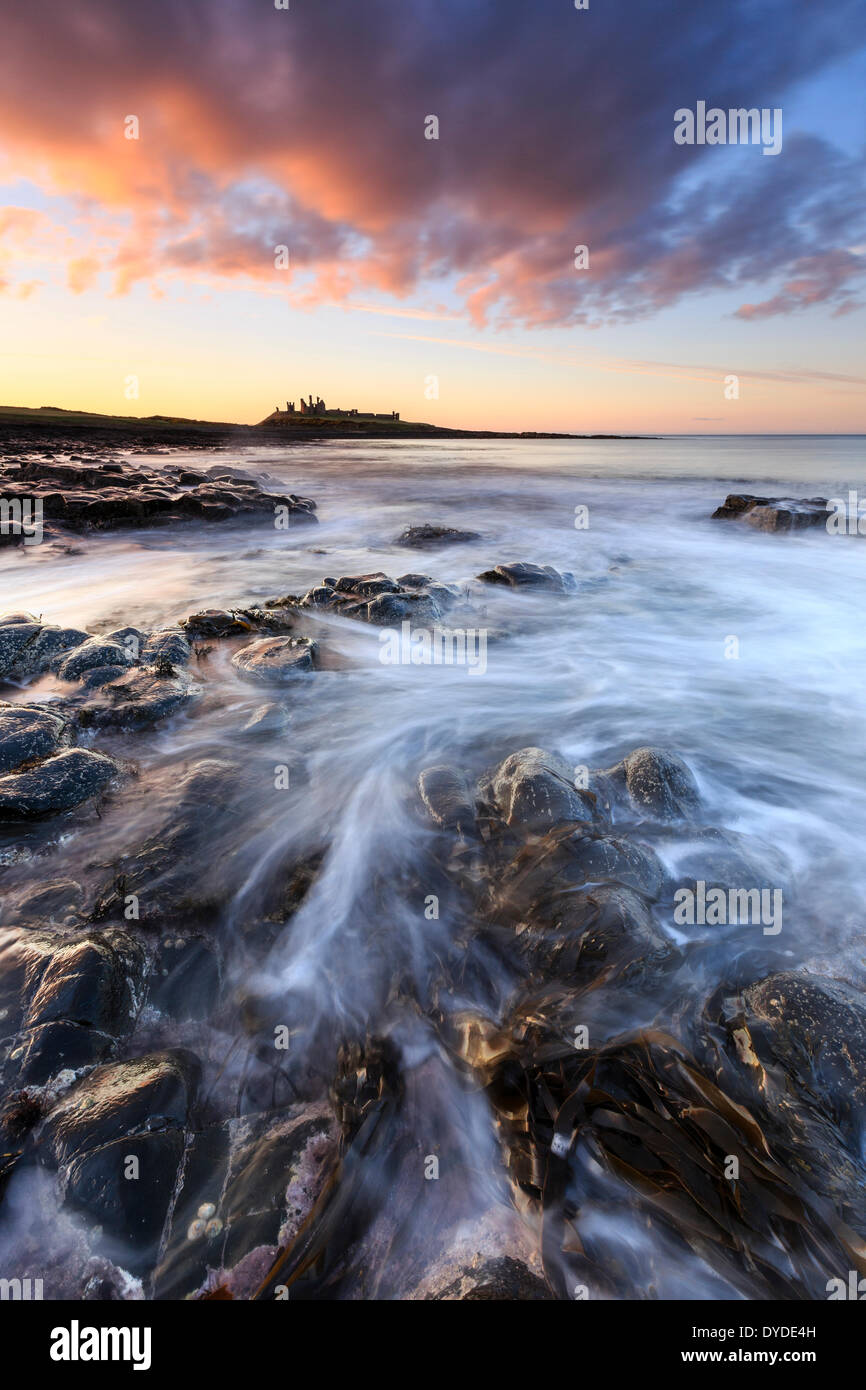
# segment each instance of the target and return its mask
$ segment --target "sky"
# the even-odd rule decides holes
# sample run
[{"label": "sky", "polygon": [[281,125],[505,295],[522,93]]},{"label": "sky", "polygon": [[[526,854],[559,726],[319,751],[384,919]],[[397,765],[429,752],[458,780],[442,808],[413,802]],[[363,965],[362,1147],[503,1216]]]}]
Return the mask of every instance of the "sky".
[{"label": "sky", "polygon": [[[253,422],[302,395],[321,395],[329,406],[401,412],[402,418],[470,428],[656,433],[866,433],[866,177],[866,9],[861,0],[726,0],[587,0],[400,0],[87,0],[46,8],[0,0],[0,403]],[[761,143],[678,143],[676,112],[706,108],[781,111],[781,149],[770,155]]]}]

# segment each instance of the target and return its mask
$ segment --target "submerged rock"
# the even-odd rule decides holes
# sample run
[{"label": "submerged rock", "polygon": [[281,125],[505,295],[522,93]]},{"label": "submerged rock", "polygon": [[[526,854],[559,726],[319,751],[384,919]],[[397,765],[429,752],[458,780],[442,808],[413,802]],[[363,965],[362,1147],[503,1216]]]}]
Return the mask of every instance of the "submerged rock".
[{"label": "submerged rock", "polygon": [[436,524],[425,523],[421,525],[407,527],[395,540],[394,544],[417,549],[434,548],[442,545],[464,543],[480,539],[480,533],[458,529]]}]

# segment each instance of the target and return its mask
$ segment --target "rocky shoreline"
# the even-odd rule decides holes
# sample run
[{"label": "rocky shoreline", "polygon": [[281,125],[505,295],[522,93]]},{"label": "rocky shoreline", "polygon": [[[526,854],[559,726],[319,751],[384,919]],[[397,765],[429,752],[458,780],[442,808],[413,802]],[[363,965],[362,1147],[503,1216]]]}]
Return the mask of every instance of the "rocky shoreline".
[{"label": "rocky shoreline", "polygon": [[[405,815],[417,838],[418,856],[405,882],[389,888],[422,917],[429,902],[449,925],[419,980],[397,930],[380,941],[378,905],[370,922],[371,1018],[344,1018],[338,1036],[269,981],[278,948],[335,846],[317,842],[303,856],[274,856],[252,894],[237,828],[273,812],[261,799],[278,751],[302,813],[310,749],[291,743],[294,695],[322,678],[332,618],[377,625],[481,623],[485,593],[509,589],[517,602],[582,602],[575,576],[532,561],[502,561],[465,588],[420,573],[327,575],[305,593],[189,614],[171,628],[65,629],[24,611],[0,617],[0,681],[15,698],[0,702],[0,870],[6,878],[0,942],[0,1200],[33,1183],[34,1204],[69,1214],[50,1279],[53,1298],[375,1298],[532,1301],[644,1297],[646,1262],[604,1232],[639,1232],[700,1276],[710,1297],[813,1299],[849,1268],[865,1273],[866,998],[844,981],[789,967],[784,952],[750,924],[724,924],[714,947],[669,930],[678,889],[773,889],[796,876],[777,850],[712,822],[703,777],[672,748],[639,746],[609,767],[572,768],[553,747],[512,746],[493,759],[482,738],[464,762],[425,762],[405,770]],[[36,488],[52,524],[69,529],[239,518],[287,506],[294,523],[315,522],[314,501],[266,491],[242,469],[135,466],[82,459],[6,462],[1,490]],[[207,750],[171,780],[145,829],[123,809],[149,797],[144,758],[158,732],[207,715],[211,664],[222,651],[234,677],[263,699],[218,754]],[[492,1117],[491,1167],[500,1174],[480,1205],[454,1116],[480,1096]],[[781,530],[779,499],[743,498],[717,512]],[[59,846],[78,835],[96,835],[75,879],[53,870]],[[21,1274],[45,1256],[36,1226],[21,1237]],[[622,1027],[635,999],[652,1026]],[[421,528],[402,543],[425,549],[432,537]],[[430,1162],[455,1179],[427,1181]]]}]

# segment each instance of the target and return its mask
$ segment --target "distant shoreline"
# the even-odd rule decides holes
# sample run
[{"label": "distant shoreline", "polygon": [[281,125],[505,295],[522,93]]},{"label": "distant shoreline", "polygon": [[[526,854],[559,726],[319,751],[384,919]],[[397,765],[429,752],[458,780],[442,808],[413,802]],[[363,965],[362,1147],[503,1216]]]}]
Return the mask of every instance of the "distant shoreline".
[{"label": "distant shoreline", "polygon": [[405,440],[435,438],[493,439],[616,440],[658,438],[654,436],[607,434],[575,434],[558,432],[474,430],[442,427],[420,422],[401,421],[374,423],[359,419],[330,420],[299,416],[290,423],[272,424],[267,420],[254,425],[157,415],[145,417],[111,415],[53,407],[28,407],[0,406],[0,432],[30,429],[59,434],[83,431],[122,431],[181,442],[188,435],[200,443],[210,437],[221,441],[240,440],[247,442],[301,442],[311,439],[394,439]]}]

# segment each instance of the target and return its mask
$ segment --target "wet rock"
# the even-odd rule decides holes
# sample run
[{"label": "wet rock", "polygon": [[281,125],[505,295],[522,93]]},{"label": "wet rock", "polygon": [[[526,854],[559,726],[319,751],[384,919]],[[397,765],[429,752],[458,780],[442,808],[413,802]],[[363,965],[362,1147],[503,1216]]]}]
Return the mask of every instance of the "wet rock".
[{"label": "wet rock", "polygon": [[559,572],[551,566],[540,566],[526,561],[508,564],[500,564],[478,576],[485,583],[513,588],[530,589],[562,594],[575,592],[578,586],[572,572]]},{"label": "wet rock", "polygon": [[163,1052],[99,1067],[67,1092],[49,1114],[39,1135],[40,1150],[51,1157],[58,1166],[66,1165],[77,1157],[134,1135],[144,1136],[162,1131],[182,1130],[188,1122],[200,1079],[200,1066],[192,1053],[177,1050]]},{"label": "wet rock", "polygon": [[148,926],[177,920],[213,922],[233,891],[234,875],[244,875],[248,870],[236,855],[239,783],[238,768],[226,760],[206,759],[178,778],[175,803],[162,815],[155,828],[134,850],[118,859],[97,891],[92,920],[102,921],[123,915],[125,900],[131,893],[138,897],[139,920]]},{"label": "wet rock", "polygon": [[[36,623],[23,615],[16,615],[17,620],[8,624],[10,632],[5,631],[7,625],[0,620],[0,674],[10,679],[22,679],[28,676],[46,672],[65,655],[89,639],[91,635],[78,629]],[[26,640],[21,640],[25,631],[29,633]]]},{"label": "wet rock", "polygon": [[77,881],[70,879],[55,879],[29,887],[15,899],[15,908],[18,920],[38,926],[47,921],[56,925],[74,925],[83,904],[83,889]]},{"label": "wet rock", "polygon": [[79,938],[58,941],[45,965],[27,1008],[24,1026],[31,1028],[61,1020],[99,1030],[116,1036],[130,1031],[140,997],[144,956],[141,948],[126,932],[108,931]]},{"label": "wet rock", "polygon": [[191,615],[182,621],[180,626],[190,638],[210,638],[217,639],[237,635],[255,630],[257,625],[240,610],[228,610],[210,609]]},{"label": "wet rock", "polygon": [[760,530],[779,532],[798,530],[819,525],[824,525],[832,514],[827,505],[827,499],[818,497],[805,499],[779,498],[746,494],[729,494],[724,502],[713,514],[713,519],[740,520]]},{"label": "wet rock", "polygon": [[521,920],[533,912],[546,911],[558,901],[559,896],[580,887],[605,884],[631,890],[651,901],[658,899],[666,882],[664,870],[658,858],[650,847],[585,826],[557,827],[519,853],[501,876],[498,900],[501,912]]},{"label": "wet rock", "polygon": [[677,756],[659,748],[643,747],[635,750],[605,774],[616,784],[624,785],[631,805],[637,811],[663,821],[693,818],[699,810],[700,798],[695,779],[685,762]]},{"label": "wet rock", "polygon": [[125,674],[128,668],[120,665],[98,666],[89,670],[80,678],[80,684],[83,690],[100,690],[113,683]]},{"label": "wet rock", "polygon": [[101,793],[120,772],[119,764],[105,755],[81,748],[71,748],[53,756],[32,769],[10,773],[0,777],[0,821],[16,821],[40,818],[56,814],[82,804]]},{"label": "wet rock", "polygon": [[541,830],[563,821],[594,821],[599,814],[594,793],[576,789],[574,771],[557,755],[539,748],[529,747],[510,754],[481,786],[486,798],[494,804],[507,824],[531,831]]},{"label": "wet rock", "polygon": [[81,713],[81,723],[87,727],[104,728],[136,728],[154,724],[178,712],[186,706],[200,693],[202,688],[187,671],[172,668],[173,674],[162,676],[156,667],[142,667],[128,669],[103,686],[103,702],[89,704]]},{"label": "wet rock", "polygon": [[59,749],[69,736],[69,721],[57,710],[48,705],[27,705],[0,703],[0,773],[6,773],[34,760],[46,758]]},{"label": "wet rock", "polygon": [[443,618],[459,599],[458,591],[427,576],[409,575],[397,582],[380,571],[368,574],[329,579],[308,591],[300,601],[300,607],[319,609],[383,626],[409,621],[424,624],[434,623]]},{"label": "wet rock", "polygon": [[12,1060],[19,1065],[15,1083],[23,1087],[43,1087],[62,1072],[75,1072],[95,1066],[109,1057],[115,1046],[114,1038],[93,1028],[60,1020],[25,1031],[17,1041]]},{"label": "wet rock", "polygon": [[337,1135],[332,1115],[324,1106],[297,1105],[278,1116],[254,1115],[207,1129],[194,1137],[187,1156],[163,1259],[156,1275],[156,1297],[184,1297],[200,1287],[222,1286],[236,1299],[250,1299],[264,1279],[280,1245],[292,1238],[310,1212],[337,1158]]},{"label": "wet rock", "polygon": [[124,668],[132,662],[129,650],[126,646],[98,638],[90,638],[71,652],[53,663],[56,674],[63,680],[74,681],[81,679],[87,672],[100,667],[111,667]]},{"label": "wet rock", "polygon": [[656,924],[645,898],[630,889],[617,885],[604,885],[567,894],[548,903],[530,919],[520,938],[521,949],[540,979],[565,983],[581,989],[614,981],[632,986],[656,983],[659,970],[669,967],[677,957],[676,949]]},{"label": "wet rock", "polygon": [[465,833],[473,833],[475,829],[475,802],[466,779],[461,772],[447,765],[439,765],[422,770],[418,780],[418,786],[421,799],[430,817],[435,824],[445,829],[461,830]]},{"label": "wet rock", "polygon": [[161,942],[149,986],[149,1001],[160,1013],[181,1021],[208,1018],[217,1001],[221,980],[220,961],[215,951],[202,937],[170,936]]},{"label": "wet rock", "polygon": [[774,974],[747,988],[743,993],[748,1028],[758,1054],[778,1062],[802,1091],[817,1095],[829,1105],[835,1117],[862,1133],[866,1110],[866,998],[843,983],[813,975],[791,971]]},{"label": "wet rock", "polygon": [[443,545],[463,543],[480,539],[480,533],[457,529],[441,525],[428,523],[409,527],[395,539],[394,544],[418,549],[433,548]]},{"label": "wet rock", "polygon": [[185,667],[191,658],[191,646],[180,629],[171,629],[153,633],[145,642],[141,650],[141,660],[143,665],[162,669],[166,667]]},{"label": "wet rock", "polygon": [[292,679],[303,673],[312,671],[317,663],[318,645],[309,638],[271,637],[256,640],[236,653],[232,659],[233,666],[248,679],[264,682],[281,682]]},{"label": "wet rock", "polygon": [[[173,1195],[184,1150],[184,1135],[180,1129],[170,1128],[162,1132],[130,1135],[77,1155],[64,1164],[60,1172],[61,1187],[67,1204],[91,1217],[101,1230],[94,1245],[116,1259],[134,1274],[144,1274],[153,1267]],[[132,1161],[137,1165],[135,1181],[128,1176]]]},{"label": "wet rock", "polygon": [[251,515],[272,519],[280,506],[291,525],[316,523],[314,501],[292,494],[272,494],[264,491],[253,477],[206,476],[199,483],[182,484],[175,470],[163,470],[123,462],[109,467],[84,460],[80,462],[27,459],[14,468],[1,468],[4,496],[41,499],[45,520],[74,530],[107,529],[168,523],[188,519],[219,521]]},{"label": "wet rock", "polygon": [[524,1263],[506,1256],[463,1267],[454,1279],[439,1292],[426,1294],[427,1301],[555,1301],[555,1297],[545,1280],[531,1271]]},{"label": "wet rock", "polygon": [[[7,620],[0,625],[0,676],[10,677],[14,673],[27,665],[27,650],[37,638],[42,630],[42,625],[37,621],[26,620],[22,621]],[[11,615],[19,618],[25,615]]]},{"label": "wet rock", "polygon": [[285,732],[291,724],[292,718],[291,712],[283,705],[272,702],[266,702],[251,713],[239,731],[242,734],[250,737],[278,735]]}]

